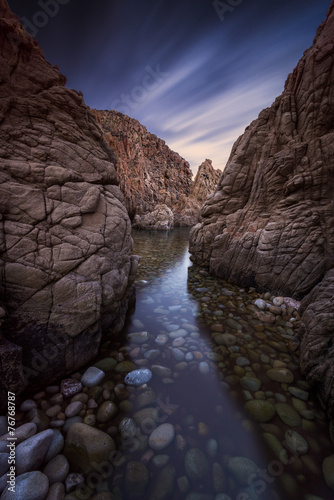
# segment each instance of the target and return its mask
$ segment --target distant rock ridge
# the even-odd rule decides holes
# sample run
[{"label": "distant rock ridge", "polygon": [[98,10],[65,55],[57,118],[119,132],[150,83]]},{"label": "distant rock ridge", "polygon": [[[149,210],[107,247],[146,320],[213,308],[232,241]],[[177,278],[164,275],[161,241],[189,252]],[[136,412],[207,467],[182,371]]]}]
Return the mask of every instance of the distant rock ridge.
[{"label": "distant rock ridge", "polygon": [[301,369],[310,379],[320,383],[325,402],[334,409],[334,369],[333,356],[334,331],[328,326],[333,324],[334,311],[333,294],[334,242],[334,4],[332,0],[326,19],[318,29],[312,47],[307,50],[286,82],[283,92],[269,108],[263,110],[236,142],[215,193],[207,199],[201,211],[201,222],[190,231],[190,250],[195,263],[209,267],[213,274],[243,286],[253,286],[300,299],[318,285],[302,303],[303,317],[299,340],[301,349]]},{"label": "distant rock ridge", "polygon": [[177,205],[181,195],[189,196],[192,185],[192,173],[188,162],[182,158],[179,154],[172,151],[163,140],[148,132],[146,128],[136,120],[116,111],[101,111],[92,109],[91,111],[95,117],[103,132],[105,140],[115,153],[117,159],[116,168],[120,184],[131,219],[138,215],[153,211],[157,204],[164,204],[171,208]]},{"label": "distant rock ridge", "polygon": [[0,0],[0,79],[0,153],[1,159],[0,178],[0,315],[2,330],[0,337],[0,400],[5,403],[7,390],[18,393],[28,381],[30,387],[51,381],[82,366],[97,354],[103,328],[115,333],[122,328],[128,304],[132,297],[137,261],[132,255],[131,225],[118,184],[114,163],[114,155],[103,139],[101,132],[79,92],[65,88],[65,77],[45,60],[42,50],[22,27],[5,0]]},{"label": "distant rock ridge", "polygon": [[[192,178],[192,172],[188,162],[168,147],[166,143],[155,135],[148,132],[146,128],[136,120],[116,111],[103,111],[91,109],[103,133],[105,140],[115,153],[117,159],[116,168],[125,201],[130,217],[138,227],[151,229],[155,227],[153,222],[155,213],[163,214],[158,207],[165,205],[173,212],[175,226],[191,226],[199,222],[199,212],[207,194],[211,193],[218,181],[222,171],[215,171],[210,160],[206,160],[199,168],[194,182]],[[156,229],[171,228],[170,214],[164,211],[167,217],[165,225],[160,220],[156,225]]]}]

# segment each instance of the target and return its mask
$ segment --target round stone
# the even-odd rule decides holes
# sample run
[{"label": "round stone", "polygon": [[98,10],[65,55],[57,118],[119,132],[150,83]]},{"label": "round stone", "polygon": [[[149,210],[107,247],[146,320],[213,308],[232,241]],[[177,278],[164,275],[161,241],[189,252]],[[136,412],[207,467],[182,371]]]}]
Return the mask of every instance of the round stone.
[{"label": "round stone", "polygon": [[127,374],[124,380],[126,384],[133,386],[139,386],[146,383],[150,381],[152,377],[152,371],[146,368],[142,368],[134,370]]},{"label": "round stone", "polygon": [[309,448],[307,441],[299,434],[296,431],[292,430],[287,430],[285,434],[285,444],[289,451],[295,455],[300,456],[298,455],[303,455],[307,453]]},{"label": "round stone", "polygon": [[60,482],[60,483],[64,482],[69,472],[69,465],[68,461],[64,455],[57,455],[47,464],[43,471],[43,473],[47,476],[49,480],[49,484],[52,485],[55,483]]},{"label": "round stone", "polygon": [[238,483],[243,486],[247,486],[249,483],[249,479],[252,475],[257,474],[258,468],[255,462],[250,459],[246,457],[233,457],[228,460],[227,467],[229,471],[233,476]]},{"label": "round stone", "polygon": [[121,361],[114,367],[114,371],[121,374],[126,373],[133,371],[137,368],[135,364],[133,362],[129,361]]},{"label": "round stone", "polygon": [[283,403],[277,403],[275,406],[277,412],[282,421],[286,424],[291,427],[297,427],[301,425],[301,418],[299,414],[297,413],[295,409],[288,405]]},{"label": "round stone", "polygon": [[322,465],[322,469],[325,481],[329,488],[330,488],[334,490],[334,454],[330,456],[325,458]]},{"label": "round stone", "polygon": [[202,451],[198,448],[192,448],[187,451],[185,458],[185,471],[188,478],[191,482],[196,483],[201,481],[207,477],[209,473],[209,463],[206,457]]},{"label": "round stone", "polygon": [[120,433],[123,440],[127,440],[131,439],[135,437],[137,428],[134,420],[128,417],[124,417],[120,423],[118,428]]},{"label": "round stone", "polygon": [[81,382],[83,386],[89,387],[93,387],[99,385],[105,377],[105,373],[101,370],[100,369],[95,367],[96,366],[92,366],[87,369],[84,373],[81,378]]},{"label": "round stone", "polygon": [[143,463],[135,461],[131,461],[127,463],[125,474],[125,487],[128,493],[132,496],[134,491],[137,496],[141,496],[145,491],[147,487],[149,480],[149,473],[147,467]]},{"label": "round stone", "polygon": [[273,418],[275,414],[275,410],[274,406],[270,403],[264,400],[251,400],[246,402],[245,408],[249,416],[254,420],[258,422],[263,423],[269,422]]},{"label": "round stone", "polygon": [[79,381],[75,379],[64,379],[61,383],[60,388],[60,392],[65,398],[73,396],[78,393],[81,392],[82,388],[82,383]]},{"label": "round stone", "polygon": [[199,363],[199,368],[198,366],[199,372],[203,375],[207,375],[209,373],[210,369],[208,363],[204,361],[203,361]]},{"label": "round stone", "polygon": [[174,439],[175,435],[175,430],[173,425],[169,423],[164,423],[156,428],[149,437],[148,443],[151,448],[156,451],[162,450],[169,446]]},{"label": "round stone", "polygon": [[117,406],[114,402],[110,401],[105,401],[100,406],[96,416],[98,422],[107,422],[113,417],[117,414],[118,410]]},{"label": "round stone", "polygon": [[259,309],[263,311],[266,310],[267,306],[266,302],[265,301],[261,299],[258,299],[254,301],[254,305],[256,305]]},{"label": "round stone", "polygon": [[44,500],[48,494],[49,488],[49,481],[46,475],[41,472],[37,471],[29,472],[19,475],[15,480],[15,491],[14,496],[12,492],[7,489],[3,492],[1,496],[1,500],[14,500],[14,498],[18,500]]},{"label": "round stone", "polygon": [[245,376],[240,379],[240,382],[243,388],[250,391],[255,392],[259,391],[262,385],[262,383],[255,375],[251,373],[247,373]]},{"label": "round stone", "polygon": [[273,381],[279,382],[282,383],[286,383],[291,384],[294,380],[294,376],[292,372],[286,368],[272,368],[267,371],[267,376]]},{"label": "round stone", "polygon": [[145,331],[141,331],[143,332],[137,332],[131,333],[127,335],[127,340],[130,342],[137,344],[143,344],[147,342],[149,340],[150,336],[149,332]]},{"label": "round stone", "polygon": [[76,401],[71,403],[66,407],[65,412],[65,416],[68,418],[70,418],[78,415],[82,409],[83,407],[83,403],[79,401]]}]

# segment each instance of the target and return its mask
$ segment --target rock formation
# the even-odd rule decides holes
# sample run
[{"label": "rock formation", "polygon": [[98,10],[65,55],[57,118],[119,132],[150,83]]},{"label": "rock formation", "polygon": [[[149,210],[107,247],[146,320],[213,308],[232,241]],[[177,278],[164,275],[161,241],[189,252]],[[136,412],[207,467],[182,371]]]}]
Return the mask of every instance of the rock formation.
[{"label": "rock formation", "polygon": [[207,200],[202,209],[202,221],[192,229],[190,249],[195,262],[209,267],[212,273],[241,285],[251,285],[299,298],[310,292],[301,303],[302,320],[299,334],[301,370],[311,380],[320,383],[320,393],[334,414],[333,356],[334,325],[334,146],[334,2],[332,1],[325,21],[319,27],[312,47],[306,51],[294,71],[289,75],[282,95],[252,123],[235,143],[217,190]]},{"label": "rock formation", "polygon": [[0,342],[1,377],[0,398],[5,401],[4,395],[7,390],[19,391],[23,385],[23,372],[30,385],[50,381],[83,365],[96,355],[103,327],[115,333],[122,327],[129,300],[131,296],[137,261],[132,256],[131,225],[117,181],[113,153],[105,143],[99,128],[78,92],[65,88],[65,79],[56,68],[46,62],[42,51],[37,44],[22,28],[17,18],[10,11],[6,0],[0,0],[1,78],[0,154],[1,158],[0,183],[0,246],[1,250],[0,271],[1,281],[0,296],[5,313]]},{"label": "rock formation", "polygon": [[103,132],[105,140],[115,153],[117,158],[116,168],[120,181],[120,187],[124,195],[126,207],[132,220],[135,216],[151,212],[160,204],[164,204],[173,210],[182,195],[189,196],[192,185],[192,173],[188,163],[176,153],[170,150],[166,143],[155,135],[149,133],[146,128],[136,120],[116,111],[100,111],[91,109]]},{"label": "rock formation", "polygon": [[190,250],[196,263],[210,267],[211,272],[230,281],[245,285],[251,285],[299,298],[311,290],[334,264],[334,207],[333,198],[334,176],[334,70],[333,66],[334,16],[332,2],[327,19],[319,28],[313,45],[304,55],[293,72],[288,78],[282,95],[276,99],[272,106],[262,111],[235,143],[217,190],[208,198],[201,211],[202,221],[192,229]]},{"label": "rock formation", "polygon": [[173,229],[174,225],[174,215],[172,211],[168,206],[163,204],[158,204],[153,211],[143,215],[136,215],[134,220],[135,226],[139,229],[145,229],[162,230],[164,231]]},{"label": "rock formation", "polygon": [[215,170],[212,165],[212,161],[210,159],[206,159],[199,167],[191,191],[191,196],[197,200],[202,206],[208,196],[208,195],[212,193],[216,188],[223,172],[219,169]]},{"label": "rock formation", "polygon": [[[136,120],[116,111],[102,111],[91,109],[100,127],[106,141],[115,153],[117,158],[116,168],[120,181],[120,185],[131,220],[135,221],[137,227],[150,229],[154,228],[154,214],[158,213],[162,216],[160,206],[165,205],[173,212],[175,226],[193,226],[198,222],[200,209],[208,194],[212,192],[217,184],[222,172],[213,168],[211,160],[206,160],[199,168],[194,182],[192,179],[192,173],[188,163],[176,153],[170,150],[164,141],[152,134]],[[156,225],[158,229],[170,228],[170,218],[165,210],[166,219],[163,224],[161,217]]]}]

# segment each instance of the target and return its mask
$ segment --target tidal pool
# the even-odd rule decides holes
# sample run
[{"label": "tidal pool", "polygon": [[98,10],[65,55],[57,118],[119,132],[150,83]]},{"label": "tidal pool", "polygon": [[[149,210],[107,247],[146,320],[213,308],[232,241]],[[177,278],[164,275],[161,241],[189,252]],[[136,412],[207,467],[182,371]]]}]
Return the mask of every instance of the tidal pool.
[{"label": "tidal pool", "polygon": [[[255,314],[260,311],[254,303],[261,295],[254,290],[244,290],[212,277],[204,270],[192,265],[188,251],[188,229],[176,229],[172,232],[134,232],[135,254],[142,255],[137,280],[137,297],[135,309],[129,314],[121,339],[105,341],[100,358],[112,357],[119,362],[107,375],[108,380],[116,385],[116,401],[119,411],[112,424],[99,424],[100,428],[113,435],[118,451],[114,472],[108,479],[108,489],[117,498],[209,500],[298,499],[302,500],[333,499],[333,491],[326,485],[321,468],[323,459],[333,453],[327,419],[309,385],[299,374],[297,359],[288,346],[298,323],[298,314],[288,321],[273,313],[274,321],[264,321]],[[126,371],[147,367],[154,375],[143,387],[123,385]],[[158,427],[162,431],[155,444],[153,431]]]}]

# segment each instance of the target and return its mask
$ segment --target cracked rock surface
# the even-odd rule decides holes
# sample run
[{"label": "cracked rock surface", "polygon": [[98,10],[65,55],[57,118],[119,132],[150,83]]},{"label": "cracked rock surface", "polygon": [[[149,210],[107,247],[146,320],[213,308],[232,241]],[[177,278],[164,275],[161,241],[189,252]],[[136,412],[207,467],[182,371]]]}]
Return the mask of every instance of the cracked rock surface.
[{"label": "cracked rock surface", "polygon": [[234,144],[230,157],[217,189],[206,201],[201,211],[201,222],[192,229],[190,250],[196,263],[210,267],[211,272],[232,282],[244,285],[253,285],[298,298],[309,292],[322,278],[325,272],[334,266],[334,68],[334,5],[332,1],[327,20],[319,27],[312,47],[306,51],[293,72],[288,78],[282,95],[277,98],[270,108],[264,109]]},{"label": "cracked rock surface", "polygon": [[1,301],[6,313],[3,319],[0,352],[2,368],[6,375],[2,391],[10,384],[16,391],[22,389],[24,376],[31,386],[38,383],[46,373],[49,381],[76,369],[90,360],[97,352],[103,327],[116,332],[122,327],[135,276],[137,260],[131,256],[132,247],[131,225],[118,184],[113,153],[105,143],[99,128],[79,93],[65,88],[65,79],[57,69],[45,61],[41,48],[22,28],[4,0],[0,0],[0,78],[0,153],[1,159],[0,182],[0,250]]}]

